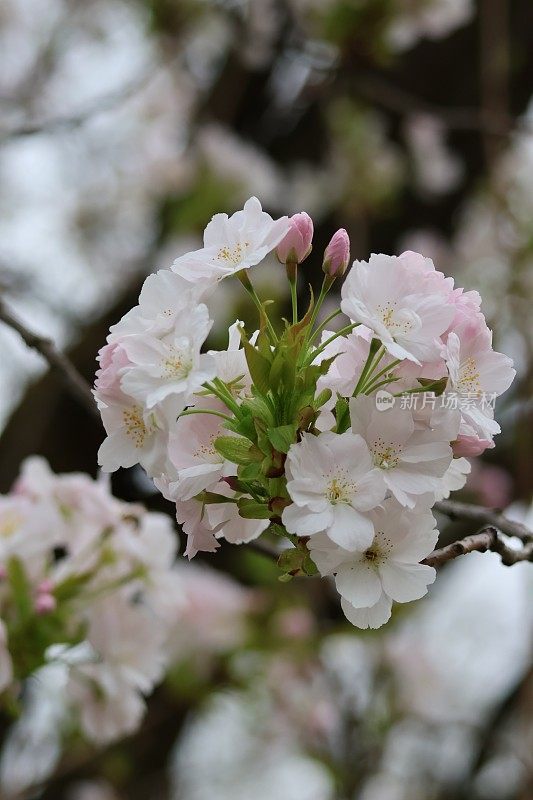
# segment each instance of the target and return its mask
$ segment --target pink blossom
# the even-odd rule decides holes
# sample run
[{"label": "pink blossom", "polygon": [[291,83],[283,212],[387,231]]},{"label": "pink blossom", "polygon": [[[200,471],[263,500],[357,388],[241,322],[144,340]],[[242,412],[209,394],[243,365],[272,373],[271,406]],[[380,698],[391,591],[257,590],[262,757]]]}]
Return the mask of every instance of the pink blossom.
[{"label": "pink blossom", "polygon": [[57,603],[53,595],[46,593],[39,593],[35,601],[35,610],[38,615],[44,615],[50,613],[56,609]]},{"label": "pink blossom", "polygon": [[454,308],[449,299],[454,282],[435,271],[432,261],[418,254],[408,252],[397,258],[381,254],[372,254],[368,262],[355,262],[342,288],[341,310],[355,322],[362,323],[373,330],[375,335],[394,358],[413,360],[416,364],[433,363],[441,357],[442,343],[441,335],[450,327],[454,314]]},{"label": "pink blossom", "polygon": [[481,455],[485,450],[494,448],[494,441],[489,438],[480,438],[472,429],[472,435],[466,435],[460,434],[452,444],[452,449],[455,457],[475,457]]},{"label": "pink blossom", "polygon": [[345,229],[341,228],[334,234],[326,248],[324,253],[323,266],[323,271],[331,277],[341,277],[346,271],[350,257],[350,241],[347,233]]},{"label": "pink blossom", "polygon": [[260,263],[268,253],[275,249],[289,229],[289,219],[285,217],[275,220],[263,210],[260,202],[255,196],[245,202],[244,208],[231,216],[221,213],[214,215],[204,231],[204,247],[199,250],[187,253],[177,259],[172,266],[173,271],[191,283],[195,284],[203,290],[207,290],[221,280]]},{"label": "pink blossom", "polygon": [[95,388],[95,396],[98,402],[102,402],[108,404],[116,404],[124,402],[125,396],[121,388],[120,380],[122,375],[127,367],[132,365],[120,341],[116,341],[112,343],[108,343],[101,348],[97,357],[101,367],[96,371]]},{"label": "pink blossom", "polygon": [[277,256],[281,263],[293,262],[300,263],[304,261],[311,251],[312,247],[313,229],[313,222],[309,215],[305,212],[301,212],[289,218],[290,229],[284,238],[277,247],[276,252]]}]

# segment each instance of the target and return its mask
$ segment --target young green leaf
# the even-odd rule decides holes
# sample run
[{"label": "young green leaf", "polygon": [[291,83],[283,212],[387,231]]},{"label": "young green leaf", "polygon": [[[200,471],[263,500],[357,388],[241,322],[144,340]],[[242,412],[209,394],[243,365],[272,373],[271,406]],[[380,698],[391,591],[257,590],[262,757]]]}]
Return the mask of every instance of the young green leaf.
[{"label": "young green leaf", "polygon": [[288,424],[272,428],[270,428],[267,432],[268,439],[277,452],[287,453],[290,447],[296,440],[297,424]]},{"label": "young green leaf", "polygon": [[213,444],[216,450],[222,457],[235,464],[242,465],[248,464],[257,460],[255,453],[249,440],[241,437],[233,436],[219,436],[214,440]]},{"label": "young green leaf", "polygon": [[242,498],[238,500],[239,515],[246,519],[269,519],[272,513],[266,504],[259,503],[249,498]]}]

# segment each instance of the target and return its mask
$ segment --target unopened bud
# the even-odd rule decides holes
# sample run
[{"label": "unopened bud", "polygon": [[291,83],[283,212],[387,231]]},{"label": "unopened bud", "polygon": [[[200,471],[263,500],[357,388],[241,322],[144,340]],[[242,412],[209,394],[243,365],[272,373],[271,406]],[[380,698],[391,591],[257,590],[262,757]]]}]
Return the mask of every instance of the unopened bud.
[{"label": "unopened bud", "polygon": [[287,234],[277,247],[276,252],[278,258],[281,263],[289,263],[298,264],[304,261],[311,251],[313,234],[314,229],[312,220],[306,212],[302,212],[292,216],[289,220],[290,228]]},{"label": "unopened bud", "polygon": [[339,229],[333,236],[325,250],[323,264],[323,270],[325,274],[333,278],[340,277],[346,272],[350,257],[350,243],[348,235],[345,229]]},{"label": "unopened bud", "polygon": [[53,595],[49,594],[42,593],[37,596],[35,603],[35,610],[38,615],[44,615],[53,612],[56,608],[57,603]]}]

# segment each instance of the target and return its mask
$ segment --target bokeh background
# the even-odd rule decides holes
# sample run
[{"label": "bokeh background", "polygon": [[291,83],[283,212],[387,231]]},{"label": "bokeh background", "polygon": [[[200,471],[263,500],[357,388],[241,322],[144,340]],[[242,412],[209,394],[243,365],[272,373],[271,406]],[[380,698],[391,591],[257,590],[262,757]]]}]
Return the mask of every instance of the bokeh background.
[{"label": "bokeh background", "polygon": [[[0,12],[0,290],[3,300],[31,327],[67,348],[80,371],[91,381],[108,326],[133,305],[144,277],[197,245],[212,213],[236,210],[253,193],[274,216],[306,210],[315,221],[315,254],[304,265],[301,289],[320,283],[321,251],[338,226],[349,230],[353,258],[367,258],[371,252],[421,251],[461,285],[480,290],[496,347],[514,357],[518,375],[496,411],[503,430],[494,449],[474,461],[463,499],[508,509],[517,518],[531,521],[533,454],[533,9],[530,0],[106,0],[3,0]],[[526,800],[533,795],[533,684],[531,670],[531,581],[526,564],[504,569],[495,555],[472,555],[445,568],[429,598],[398,614],[384,630],[363,633],[346,626],[325,582],[297,580],[282,586],[272,565],[259,555],[229,548],[183,571],[189,582],[190,612],[169,678],[149,701],[145,725],[131,738],[100,750],[87,746],[72,729],[58,731],[53,715],[40,711],[32,726],[36,736],[4,763],[1,795],[52,800],[325,800]],[[45,454],[55,470],[95,471],[101,428],[13,332],[0,324],[0,491],[7,491],[27,454]],[[218,290],[213,346],[224,346],[226,326],[236,318],[254,320],[240,286],[227,281]],[[29,766],[50,743],[51,732],[60,736],[62,754],[44,792],[26,787]],[[114,477],[116,494],[163,508],[142,475],[131,469]],[[273,262],[256,271],[258,292],[283,307],[287,300],[282,269]],[[441,521],[442,542],[470,531]]]}]

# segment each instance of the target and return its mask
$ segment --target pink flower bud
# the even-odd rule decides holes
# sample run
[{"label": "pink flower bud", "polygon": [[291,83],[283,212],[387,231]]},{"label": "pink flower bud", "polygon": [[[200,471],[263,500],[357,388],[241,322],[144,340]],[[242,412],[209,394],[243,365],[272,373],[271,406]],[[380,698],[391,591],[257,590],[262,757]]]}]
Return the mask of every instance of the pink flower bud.
[{"label": "pink flower bud", "polygon": [[49,579],[44,579],[37,587],[37,594],[52,594],[54,587],[53,582]]},{"label": "pink flower bud", "polygon": [[323,272],[331,277],[341,277],[346,271],[350,257],[350,243],[348,235],[345,229],[339,229],[333,236],[325,250],[323,264]]},{"label": "pink flower bud", "polygon": [[125,368],[131,364],[120,342],[113,342],[105,345],[101,348],[96,359],[100,362],[100,368],[96,371],[95,388],[95,395],[98,400],[109,403],[119,403],[125,399],[120,384],[121,376]]},{"label": "pink flower bud", "polygon": [[36,613],[40,615],[44,615],[51,612],[55,610],[57,604],[55,599],[52,594],[38,594],[38,595],[35,601],[35,609]]},{"label": "pink flower bud", "polygon": [[275,250],[278,258],[281,263],[293,262],[294,263],[302,263],[311,251],[313,234],[314,229],[312,220],[306,212],[302,212],[292,216],[289,221],[291,228]]}]

